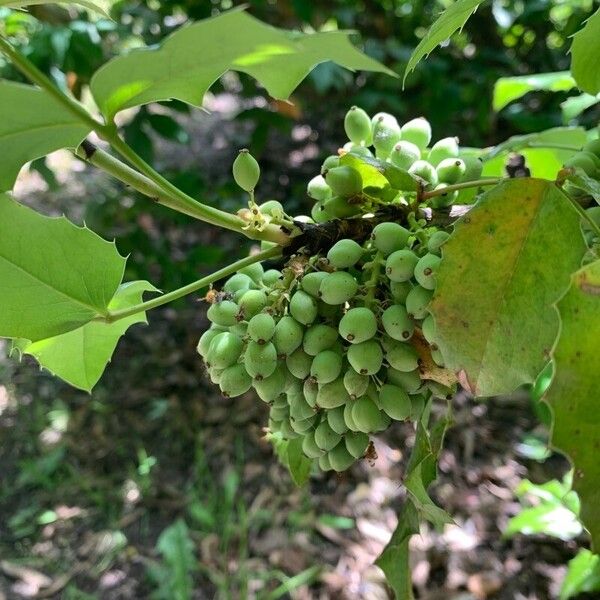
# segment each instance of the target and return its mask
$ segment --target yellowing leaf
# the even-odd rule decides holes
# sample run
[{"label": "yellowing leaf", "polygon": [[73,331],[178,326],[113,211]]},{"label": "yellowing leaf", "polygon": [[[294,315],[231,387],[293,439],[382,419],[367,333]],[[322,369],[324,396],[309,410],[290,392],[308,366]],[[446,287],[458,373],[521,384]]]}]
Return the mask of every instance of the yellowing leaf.
[{"label": "yellowing leaf", "polygon": [[448,368],[460,373],[459,380],[476,396],[488,396],[511,392],[522,384],[533,383],[547,362],[559,328],[559,320],[553,305],[568,286],[570,274],[578,268],[585,251],[579,216],[563,193],[552,182],[535,179],[514,179],[497,186],[483,196],[479,203],[457,223],[455,231],[444,247],[443,256],[431,309],[436,323],[436,342],[441,350]]}]

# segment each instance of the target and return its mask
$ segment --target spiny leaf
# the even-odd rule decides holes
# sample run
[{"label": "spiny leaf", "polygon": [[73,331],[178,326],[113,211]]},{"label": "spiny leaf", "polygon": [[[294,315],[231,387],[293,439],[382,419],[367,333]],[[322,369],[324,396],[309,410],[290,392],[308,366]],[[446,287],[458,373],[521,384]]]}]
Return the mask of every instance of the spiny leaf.
[{"label": "spiny leaf", "polygon": [[267,25],[239,10],[233,10],[213,18],[204,20],[180,29],[165,40],[159,49],[136,50],[127,55],[114,58],[97,72],[91,82],[92,92],[104,115],[111,120],[119,110],[160,100],[177,99],[199,107],[207,90],[221,75],[230,70],[244,72],[256,78],[275,99],[286,99],[317,64],[331,60],[346,68],[384,72],[393,75],[386,67],[358,51],[349,41],[347,32],[333,32],[310,34],[284,31]]},{"label": "spiny leaf", "polygon": [[570,289],[557,305],[561,320],[561,334],[553,353],[555,364],[555,376],[545,399],[553,410],[554,422],[551,443],[570,457],[574,465],[573,488],[579,495],[581,503],[581,519],[589,531],[595,548],[600,544],[600,464],[598,454],[600,447],[600,389],[598,385],[598,376],[600,369],[600,261],[596,261],[580,270],[573,275]]},{"label": "spiny leaf", "polygon": [[74,4],[82,6],[90,10],[98,13],[105,17],[110,18],[107,12],[107,9],[111,2],[93,2],[89,0],[0,0],[0,8],[3,7],[17,9],[33,5],[54,4]]},{"label": "spiny leaf", "polygon": [[[92,321],[79,328],[61,335],[33,342],[23,339],[15,340],[12,346],[22,354],[28,354],[36,358],[40,365],[76,388],[91,392],[103,373],[115,349],[120,338],[134,323],[147,323],[145,311],[126,318],[110,323],[102,321]],[[109,310],[117,310],[131,307],[141,302],[144,292],[157,292],[156,288],[146,281],[136,281],[121,285],[109,305]]]},{"label": "spiny leaf", "polygon": [[78,328],[98,316],[107,314],[109,305],[122,279],[126,259],[120,256],[114,244],[104,240],[88,229],[77,227],[66,219],[45,217],[14,201],[8,195],[0,195],[0,333],[0,337],[19,338],[36,341],[59,335]]},{"label": "spiny leaf", "polygon": [[477,205],[457,223],[455,231],[444,247],[443,256],[431,309],[436,323],[436,342],[443,354],[447,367],[459,373],[460,382],[476,396],[488,396],[511,392],[520,385],[534,382],[547,362],[559,329],[559,320],[553,305],[568,287],[570,274],[578,268],[585,251],[579,216],[566,197],[552,182],[536,179],[516,179],[507,181],[485,194]]},{"label": "spiny leaf", "polygon": [[61,148],[78,146],[90,130],[65,108],[46,93],[31,86],[0,80],[0,110],[3,116],[0,123],[0,192],[12,189],[20,169],[26,163]]},{"label": "spiny leaf", "polygon": [[575,34],[571,48],[572,58],[571,71],[580,89],[592,95],[597,95],[600,91],[600,70],[598,67],[598,58],[600,55],[600,9],[598,9],[588,20],[583,28]]},{"label": "spiny leaf", "polygon": [[504,77],[497,80],[494,86],[493,103],[493,107],[495,111],[499,111],[512,102],[520,98],[531,91],[542,90],[555,92],[562,91],[567,91],[576,86],[576,83],[567,70],[561,72],[543,73],[511,77]]},{"label": "spiny leaf", "polygon": [[421,60],[428,55],[439,45],[446,41],[458,30],[462,29],[468,20],[474,13],[484,0],[458,0],[441,14],[431,27],[426,35],[421,41],[409,59],[405,72],[403,82],[405,82],[409,73],[413,71]]}]

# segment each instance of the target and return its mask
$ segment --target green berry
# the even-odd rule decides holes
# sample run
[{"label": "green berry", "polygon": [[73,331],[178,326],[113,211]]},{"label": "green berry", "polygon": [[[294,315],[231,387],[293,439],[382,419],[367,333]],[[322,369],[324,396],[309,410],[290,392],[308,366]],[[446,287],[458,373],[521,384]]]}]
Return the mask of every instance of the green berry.
[{"label": "green berry", "polygon": [[300,323],[290,316],[283,316],[276,325],[273,340],[276,350],[278,355],[288,356],[297,349],[301,345],[304,334],[304,329]]},{"label": "green berry", "polygon": [[381,409],[391,418],[400,421],[407,419],[411,415],[412,405],[411,401],[406,391],[400,387],[394,385],[386,384],[381,389],[379,395],[379,401]]},{"label": "green berry", "polygon": [[331,169],[336,168],[340,166],[340,157],[337,155],[331,155],[326,158],[321,167],[321,176]]},{"label": "green berry", "polygon": [[[452,191],[446,191],[430,199],[430,204],[432,208],[437,209],[446,208],[453,205],[457,200],[460,193],[456,190]],[[439,183],[435,188],[435,190],[443,190],[448,187],[448,183]]]},{"label": "green berry", "polygon": [[353,402],[349,402],[343,405],[343,412],[344,420],[348,428],[352,432],[358,432],[358,429],[352,417],[352,409],[354,404]]},{"label": "green berry", "polygon": [[405,228],[397,223],[389,222],[379,223],[373,230],[372,235],[373,242],[376,248],[386,257],[396,251],[406,248],[411,233]]},{"label": "green berry", "polygon": [[308,196],[317,201],[324,202],[329,199],[332,195],[332,190],[326,182],[322,175],[317,175],[309,182],[307,188],[307,192]]},{"label": "green berry", "polygon": [[311,376],[320,384],[324,384],[332,382],[340,375],[342,368],[342,357],[336,352],[329,350],[324,350],[314,357],[311,367]]},{"label": "green berry", "polygon": [[593,157],[596,157],[590,153],[579,152],[565,162],[564,166],[571,168],[578,168],[584,171],[589,177],[595,177],[597,172],[596,162]]},{"label": "green berry", "polygon": [[434,341],[436,333],[436,328],[434,319],[432,315],[428,315],[423,321],[421,325],[423,336],[429,344],[434,344]]},{"label": "green berry", "polygon": [[225,368],[221,374],[219,383],[222,393],[227,397],[236,397],[248,392],[252,384],[252,380],[246,371],[244,365],[240,364],[236,364],[229,367]]},{"label": "green berry", "polygon": [[323,455],[323,451],[316,445],[315,439],[314,432],[308,432],[304,437],[302,441],[302,449],[304,453],[308,458],[315,459],[319,458]]},{"label": "green berry", "polygon": [[317,318],[317,304],[315,299],[301,290],[297,290],[292,296],[289,305],[289,309],[290,313],[296,320],[305,325],[311,324]]},{"label": "green berry", "polygon": [[342,377],[335,380],[335,381],[319,386],[316,400],[316,404],[320,407],[326,409],[333,409],[343,405],[351,400],[345,388]]},{"label": "green berry", "polygon": [[310,373],[313,357],[305,353],[303,349],[299,348],[286,357],[286,366],[293,376],[299,379],[305,379]]},{"label": "green berry", "polygon": [[341,440],[333,449],[328,452],[329,461],[333,469],[337,472],[342,472],[346,470],[355,462],[355,458],[349,453],[343,440]]},{"label": "green berry", "polygon": [[419,259],[414,272],[414,276],[420,286],[428,290],[432,290],[435,289],[437,271],[441,261],[440,257],[435,254],[428,253]]},{"label": "green berry", "polygon": [[417,146],[422,150],[428,146],[431,140],[432,134],[431,127],[428,121],[425,118],[421,117],[409,121],[402,126],[401,131],[402,140],[411,142]]},{"label": "green berry", "polygon": [[355,399],[365,394],[370,382],[370,378],[366,375],[362,375],[358,373],[353,369],[348,369],[344,375],[343,380],[345,389],[352,398]]},{"label": "green berry", "polygon": [[364,455],[369,443],[369,437],[366,433],[360,432],[350,432],[345,435],[345,439],[344,439],[348,452],[355,458],[359,458]]},{"label": "green berry", "polygon": [[252,317],[248,323],[247,332],[251,339],[260,344],[263,344],[271,340],[274,334],[276,325],[274,318],[269,313],[260,313]]},{"label": "green berry", "polygon": [[237,272],[240,274],[244,274],[250,277],[255,284],[260,285],[264,275],[264,268],[260,262],[257,262],[244,267]]},{"label": "green berry", "polygon": [[243,347],[243,340],[236,335],[229,332],[223,332],[215,337],[211,342],[207,356],[207,363],[212,367],[219,369],[224,369],[236,363],[242,353]]},{"label": "green berry", "polygon": [[404,372],[391,368],[387,369],[387,379],[388,383],[398,386],[405,390],[408,394],[413,394],[419,391],[423,384],[418,370],[410,372]]},{"label": "green berry", "polygon": [[205,332],[201,336],[197,345],[197,351],[203,359],[206,359],[212,340],[223,331],[214,327],[211,327]]},{"label": "green berry", "polygon": [[320,323],[308,328],[304,335],[303,344],[303,348],[306,353],[314,357],[319,353],[332,347],[337,340],[338,334],[336,329],[330,326]]},{"label": "green berry", "polygon": [[394,251],[387,259],[385,268],[386,274],[391,281],[398,282],[403,282],[408,281],[413,277],[414,271],[419,259],[415,253],[407,249]]},{"label": "green berry", "polygon": [[273,200],[269,200],[259,205],[260,212],[266,215],[277,217],[281,218],[285,213],[283,206],[279,201]]},{"label": "green berry", "polygon": [[226,282],[223,287],[223,291],[230,293],[236,292],[240,290],[246,290],[254,286],[254,282],[251,277],[250,277],[244,273],[236,273],[230,278]]},{"label": "green berry", "polygon": [[355,144],[351,143],[347,143],[349,144],[344,145],[344,150],[348,153],[350,153],[355,156],[361,157],[374,158],[372,152],[365,146]]},{"label": "green berry", "polygon": [[[387,308],[382,315],[382,324],[386,332],[392,339],[400,341],[406,341],[410,339],[414,332],[414,324],[408,313],[407,309],[402,304],[396,304]],[[411,291],[409,295],[413,292]]]},{"label": "green berry", "polygon": [[306,400],[302,394],[290,397],[288,395],[288,401],[290,408],[290,414],[292,418],[299,420],[309,419],[315,416],[315,410]]},{"label": "green berry", "polygon": [[461,157],[465,165],[465,171],[463,175],[461,180],[462,182],[473,181],[480,179],[483,169],[483,164],[482,160],[478,157],[470,155],[465,155]]},{"label": "green berry", "polygon": [[247,192],[252,192],[255,188],[260,176],[260,168],[258,163],[247,149],[241,149],[233,164],[233,176],[238,186]]},{"label": "green berry", "polygon": [[254,316],[261,312],[267,306],[267,294],[261,290],[247,290],[241,297],[239,301],[239,312],[246,320],[250,320]]},{"label": "green berry", "polygon": [[445,242],[449,239],[450,235],[444,231],[437,231],[432,234],[428,241],[427,246],[429,252],[434,253],[438,253]]},{"label": "green berry", "polygon": [[305,399],[310,406],[316,408],[319,389],[318,384],[313,380],[309,378],[310,379],[306,379],[303,385],[303,394]]},{"label": "green berry", "polygon": [[411,291],[407,297],[406,304],[406,308],[409,315],[416,319],[424,319],[428,314],[427,308],[432,298],[433,292],[421,286],[415,286]]},{"label": "green berry", "polygon": [[280,365],[268,376],[254,382],[254,388],[261,399],[265,402],[272,402],[280,395],[285,384],[286,374],[285,366]]},{"label": "green berry", "polygon": [[438,175],[436,169],[428,162],[424,160],[418,160],[407,170],[412,174],[418,177],[424,181],[427,187],[435,187],[438,183]]},{"label": "green berry", "polygon": [[439,182],[449,184],[454,184],[461,180],[466,170],[466,166],[463,160],[458,158],[449,158],[441,161],[437,167],[436,170]]},{"label": "green berry", "polygon": [[327,304],[334,305],[338,305],[343,304],[351,299],[356,293],[358,289],[358,284],[355,278],[347,272],[340,271],[332,273],[322,281],[319,290],[319,296],[321,300]]},{"label": "green berry", "polygon": [[431,353],[432,358],[437,365],[443,368],[445,367],[445,362],[442,354],[440,350],[438,349],[433,349],[432,348]]},{"label": "green berry", "polygon": [[207,316],[210,321],[218,325],[225,326],[225,327],[235,325],[237,322],[237,316],[239,312],[239,308],[237,304],[228,300],[224,300],[215,303],[210,306],[207,312]]},{"label": "green berry", "polygon": [[383,159],[387,159],[392,152],[395,146],[401,140],[401,130],[396,118],[391,115],[382,114],[377,119],[373,127],[373,146],[375,147],[377,157]]},{"label": "green berry", "polygon": [[354,402],[352,409],[352,418],[358,430],[367,434],[376,431],[380,424],[380,411],[374,401],[367,396],[363,396]]},{"label": "green berry", "polygon": [[342,435],[349,429],[344,419],[344,407],[342,406],[337,407],[337,408],[327,411],[327,421],[331,428],[338,434]]},{"label": "green berry", "polygon": [[393,164],[401,169],[408,170],[416,161],[421,159],[421,151],[418,146],[408,141],[400,140],[394,147],[389,158]]},{"label": "green berry", "polygon": [[324,208],[324,212],[331,218],[347,218],[356,215],[360,213],[360,206],[357,204],[348,202],[347,198],[343,196],[335,196],[325,202],[323,206]]},{"label": "green berry", "polygon": [[214,367],[208,369],[209,378],[213,384],[218,385],[220,384],[221,376],[224,370],[225,369],[221,369],[215,368]]},{"label": "green berry", "polygon": [[325,419],[316,427],[314,436],[316,445],[322,450],[329,451],[339,443],[341,438],[340,434],[333,431]]},{"label": "green berry", "polygon": [[329,456],[327,453],[321,456],[318,461],[319,467],[322,471],[328,471],[333,470],[333,466],[332,468],[330,461]]},{"label": "green berry", "polygon": [[437,167],[443,160],[457,158],[459,155],[458,137],[447,137],[436,142],[432,147],[427,157],[428,162]]},{"label": "green berry", "polygon": [[353,345],[348,348],[347,357],[350,364],[357,373],[364,375],[374,375],[380,370],[383,360],[383,351],[379,343],[375,340],[369,340],[358,344]]},{"label": "green berry", "polygon": [[337,269],[345,269],[354,266],[360,259],[363,253],[363,249],[356,241],[349,239],[343,239],[335,243],[330,249],[327,254],[327,259],[332,266]]},{"label": "green berry", "polygon": [[362,178],[359,172],[354,168],[347,166],[340,166],[328,170],[325,174],[325,179],[332,191],[333,195],[340,196],[345,198],[354,196],[362,192]]},{"label": "green berry", "polygon": [[408,372],[412,371],[418,368],[419,362],[419,356],[415,349],[411,345],[397,341],[393,341],[386,349],[385,357],[391,367],[399,371]]},{"label": "green berry", "polygon": [[407,296],[413,286],[409,280],[404,282],[390,282],[390,292],[395,303],[401,304],[405,302]]},{"label": "green berry", "polygon": [[348,139],[355,144],[361,144],[370,145],[372,140],[372,135],[371,120],[367,113],[359,107],[353,106],[346,114],[344,121],[344,128]]},{"label": "green berry", "polygon": [[360,343],[368,340],[376,334],[377,330],[377,319],[370,309],[363,307],[357,307],[347,311],[340,321],[338,329],[341,337],[346,340],[354,344]]},{"label": "green berry", "polygon": [[263,276],[262,283],[266,286],[270,288],[274,287],[279,281],[282,277],[281,272],[275,269],[270,269],[265,272]]},{"label": "green berry", "polygon": [[290,418],[290,424],[292,429],[303,437],[309,432],[312,431],[316,417],[313,416],[312,418],[300,420],[298,419]]},{"label": "green berry", "polygon": [[325,271],[315,271],[317,272],[312,272],[305,275],[304,276],[301,281],[301,287],[305,292],[314,297],[318,299],[318,294],[321,283],[325,278],[329,276],[329,273]]},{"label": "green berry", "polygon": [[269,377],[275,370],[277,366],[277,351],[273,343],[261,344],[251,341],[248,344],[244,357],[244,364],[249,375],[254,378],[260,380]]}]

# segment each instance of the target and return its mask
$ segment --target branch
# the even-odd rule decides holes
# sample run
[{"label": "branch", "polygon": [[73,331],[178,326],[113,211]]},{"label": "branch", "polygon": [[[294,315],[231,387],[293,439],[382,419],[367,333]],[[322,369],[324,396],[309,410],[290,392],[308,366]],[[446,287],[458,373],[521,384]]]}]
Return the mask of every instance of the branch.
[{"label": "branch", "polygon": [[503,182],[508,178],[487,178],[465,182],[446,186],[446,187],[423,193],[422,200],[426,200],[438,196],[445,195],[454,191],[458,191],[473,188],[496,185]]},{"label": "branch", "polygon": [[281,248],[275,247],[237,261],[219,270],[188,285],[156,298],[125,309],[109,312],[108,316],[98,319],[111,323],[130,316],[156,308],[181,298],[207,286],[240,270],[245,267],[268,259],[277,257],[281,255]]}]

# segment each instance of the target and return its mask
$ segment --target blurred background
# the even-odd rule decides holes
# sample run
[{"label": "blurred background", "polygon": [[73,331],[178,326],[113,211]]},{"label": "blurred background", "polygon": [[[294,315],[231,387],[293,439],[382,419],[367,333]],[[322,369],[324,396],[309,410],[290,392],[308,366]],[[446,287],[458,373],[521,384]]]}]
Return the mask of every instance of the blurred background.
[{"label": "blurred background", "polygon": [[[112,363],[91,396],[73,389],[44,373],[28,357],[18,364],[0,339],[0,598],[112,599],[389,598],[380,572],[371,564],[390,538],[403,497],[402,473],[413,435],[409,426],[396,424],[376,441],[378,460],[356,464],[347,474],[317,474],[306,488],[297,490],[263,438],[268,407],[251,394],[230,401],[205,379],[194,345],[207,326],[204,305],[198,295],[150,313],[150,327],[136,326],[122,339]],[[122,123],[126,141],[182,189],[205,202],[234,212],[246,201],[230,178],[230,167],[239,147],[249,147],[262,165],[259,200],[278,199],[292,215],[306,213],[311,206],[304,189],[324,158],[343,143],[343,115],[355,103],[372,113],[387,110],[403,121],[422,114],[431,121],[435,138],[459,134],[462,145],[483,147],[520,134],[565,124],[561,105],[568,93],[533,92],[496,114],[492,108],[493,86],[499,77],[566,70],[570,39],[597,3],[590,0],[496,0],[483,4],[462,32],[420,65],[402,90],[401,79],[345,71],[331,64],[320,65],[295,92],[291,104],[272,101],[248,76],[228,72],[210,91],[203,112],[178,103],[156,104],[124,113]],[[536,390],[524,390],[511,397],[475,402],[462,392],[455,398],[455,426],[450,430],[433,496],[457,521],[440,533],[425,528],[413,541],[413,575],[417,598],[557,599],[568,564],[588,544],[576,517],[577,501],[569,492],[567,460],[546,450],[549,420]],[[249,252],[250,243],[137,198],[136,194],[63,153],[56,153],[20,173],[16,197],[45,214],[65,214],[117,243],[121,253],[129,256],[126,279],[148,279],[165,291],[186,284]],[[155,44],[177,28],[240,4],[232,0],[124,1],[113,4],[111,21],[58,5],[34,6],[29,13],[0,8],[0,19],[13,43],[60,86],[89,103],[87,86],[94,71],[113,56],[139,46]],[[252,0],[245,3],[252,14],[274,26],[306,30],[354,29],[356,44],[401,75],[411,52],[449,0]],[[591,127],[598,123],[600,110],[596,104],[567,123]],[[0,58],[0,77],[21,81],[20,75]]]}]

